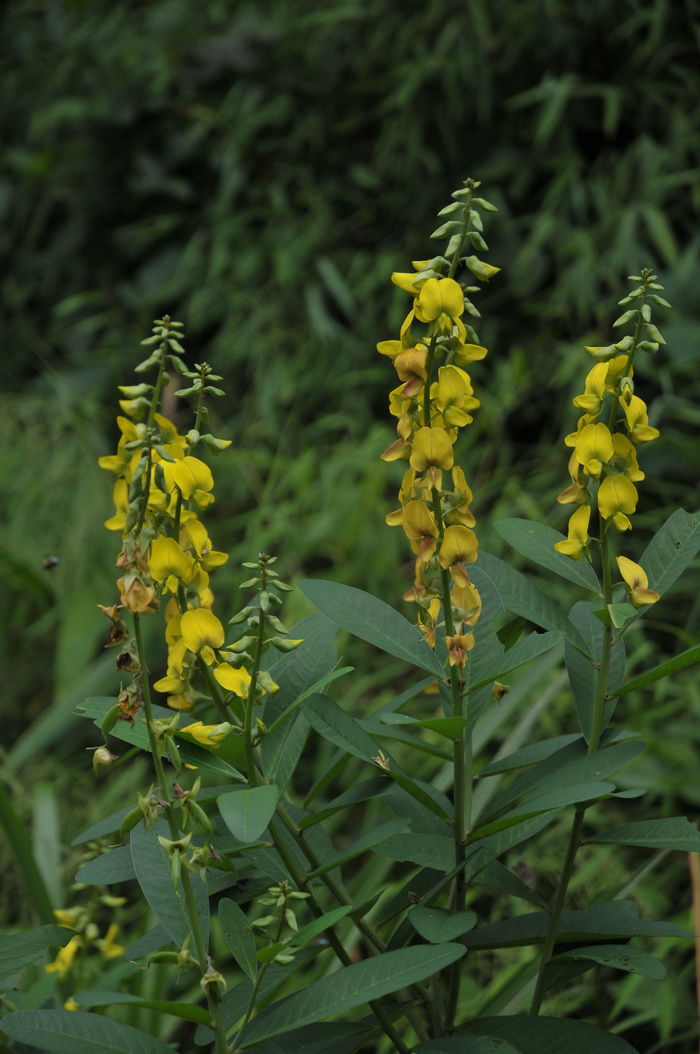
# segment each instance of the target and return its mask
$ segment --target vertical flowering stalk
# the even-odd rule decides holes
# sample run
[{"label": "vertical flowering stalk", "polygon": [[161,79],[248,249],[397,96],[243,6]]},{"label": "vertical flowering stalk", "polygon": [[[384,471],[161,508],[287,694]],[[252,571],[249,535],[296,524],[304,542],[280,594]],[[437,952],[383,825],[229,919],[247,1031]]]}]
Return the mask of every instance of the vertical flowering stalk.
[{"label": "vertical flowering stalk", "polygon": [[[636,484],[645,478],[636,457],[641,446],[657,438],[660,431],[649,425],[646,403],[635,393],[634,368],[637,352],[655,353],[665,340],[651,319],[652,305],[671,306],[658,294],[662,289],[650,269],[629,278],[639,284],[619,303],[627,309],[613,324],[617,327],[632,323],[634,332],[607,346],[585,348],[597,361],[586,377],[584,392],[572,400],[583,413],[574,432],[564,440],[572,450],[568,465],[572,484],[559,494],[557,501],[578,506],[569,519],[567,539],[557,543],[554,549],[574,560],[585,559],[599,566],[604,608],[594,614],[603,621],[602,642],[596,660],[598,671],[590,727],[586,731],[589,755],[599,749],[602,734],[611,715],[608,706],[608,687],[612,650],[618,633],[640,608],[655,603],[660,595],[649,588],[645,570],[626,556],[614,554],[616,535],[630,532],[638,500]],[[564,864],[552,905],[549,928],[544,942],[531,1013],[538,1013],[546,988],[546,971],[554,949],[560,919],[579,844],[586,807],[585,803],[577,806]],[[623,583],[629,602],[613,603],[614,588]],[[591,519],[598,529],[596,535],[591,535]]]},{"label": "vertical flowering stalk", "polygon": [[[390,413],[397,418],[397,440],[381,455],[385,461],[403,460],[408,462],[399,493],[400,508],[386,516],[388,525],[401,526],[416,557],[414,584],[404,597],[418,604],[418,624],[427,642],[434,648],[444,643],[453,716],[463,719],[462,731],[454,747],[454,827],[456,875],[450,900],[454,911],[463,908],[465,843],[471,822],[471,742],[466,732],[466,699],[468,688],[468,654],[474,645],[473,629],[481,610],[481,599],[466,570],[477,559],[478,545],[471,508],[472,494],[463,471],[455,462],[454,447],[461,430],[473,421],[472,413],[479,405],[466,367],[487,355],[468,319],[480,316],[468,295],[478,291],[478,286],[463,287],[455,278],[462,264],[482,283],[500,271],[464,249],[486,251],[481,213],[496,211],[494,205],[474,194],[480,184],[469,178],[439,215],[448,218],[430,237],[449,239],[444,255],[413,263],[414,273],[394,273],[391,280],[414,298],[412,306],[402,325],[399,339],[379,342],[376,350],[391,359],[400,383],[390,394]],[[447,1017],[452,1021],[457,1006],[460,972],[458,965],[452,971]]]}]

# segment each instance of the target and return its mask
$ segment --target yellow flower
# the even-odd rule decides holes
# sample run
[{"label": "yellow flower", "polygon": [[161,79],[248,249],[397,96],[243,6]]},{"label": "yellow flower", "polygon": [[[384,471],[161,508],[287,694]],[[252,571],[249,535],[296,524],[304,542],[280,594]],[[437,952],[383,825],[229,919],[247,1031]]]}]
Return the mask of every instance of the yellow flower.
[{"label": "yellow flower", "polygon": [[443,519],[446,524],[460,524],[467,527],[473,527],[476,522],[475,518],[469,507],[473,497],[471,490],[467,483],[463,469],[456,465],[452,469],[452,482],[454,489],[453,495],[447,495],[447,501],[443,511]]},{"label": "yellow flower", "polygon": [[183,732],[187,733],[203,746],[217,748],[223,741],[233,730],[234,726],[227,722],[225,722],[215,725],[205,725],[200,720],[181,729]]},{"label": "yellow flower", "polygon": [[648,578],[642,567],[624,556],[617,556],[617,562],[618,568],[626,584],[630,601],[636,607],[652,604],[660,599],[660,594],[648,588]]},{"label": "yellow flower", "polygon": [[598,493],[598,509],[605,520],[611,518],[617,530],[622,531],[631,529],[631,523],[627,515],[634,513],[638,499],[638,493],[632,482],[625,475],[605,478],[600,485]]},{"label": "yellow flower", "polygon": [[402,511],[402,526],[406,535],[411,543],[411,548],[421,561],[427,562],[434,555],[437,545],[438,529],[432,514],[425,504],[419,500],[411,500],[405,505]]},{"label": "yellow flower", "polygon": [[482,604],[479,592],[469,579],[464,567],[458,575],[453,574],[453,586],[451,594],[451,603],[456,620],[471,625],[475,625],[481,612]]},{"label": "yellow flower", "polygon": [[205,463],[194,457],[188,455],[175,462],[160,462],[165,476],[167,488],[170,493],[176,485],[186,500],[192,499],[201,510],[215,500],[211,493],[214,483],[211,471]]},{"label": "yellow flower", "polygon": [[[574,503],[580,505],[588,501],[588,492],[587,487],[588,481],[584,473],[581,472],[575,450],[570,457],[568,466],[570,475],[572,480],[572,485],[561,492],[557,497],[557,502],[563,504],[570,504]],[[615,441],[616,435],[613,439],[613,444]]]},{"label": "yellow flower", "polygon": [[441,566],[446,569],[460,563],[473,563],[477,558],[478,541],[473,531],[463,525],[451,525],[446,528],[444,534],[439,554],[439,561]]},{"label": "yellow flower", "polygon": [[587,375],[584,394],[573,398],[574,405],[595,417],[599,414],[603,404],[608,374],[608,363],[598,363]]},{"label": "yellow flower", "polygon": [[105,938],[98,939],[94,942],[99,949],[103,957],[107,959],[116,958],[123,954],[124,948],[115,941],[119,929],[118,925],[113,923],[109,927]]},{"label": "yellow flower", "polygon": [[554,547],[557,551],[575,560],[580,560],[586,552],[589,540],[588,531],[591,513],[591,507],[586,505],[578,508],[572,515],[569,521],[568,534],[567,540],[556,543]]},{"label": "yellow flower", "polygon": [[[418,320],[425,323],[437,320],[437,327],[440,332],[447,335],[451,335],[454,326],[460,318],[464,311],[464,295],[461,287],[455,280],[448,278],[441,279],[429,278],[421,288],[414,310],[415,316]],[[459,336],[463,341],[464,333],[464,325],[459,323]]]},{"label": "yellow flower", "polygon": [[469,376],[465,371],[454,365],[439,367],[438,374],[438,381],[432,384],[430,394],[432,403],[440,413],[442,426],[446,428],[460,428],[472,422],[473,418],[467,411],[477,408],[480,404],[479,400],[473,397],[473,390]]},{"label": "yellow flower", "polygon": [[82,940],[80,936],[76,935],[62,948],[59,951],[54,961],[45,967],[46,972],[57,972],[61,980],[65,979],[71,968],[76,955],[82,944]]},{"label": "yellow flower", "polygon": [[244,667],[236,668],[226,662],[222,662],[213,671],[214,676],[218,683],[228,691],[232,692],[240,698],[246,698],[251,681],[251,677],[248,671]]},{"label": "yellow flower", "polygon": [[474,635],[470,634],[456,634],[450,637],[445,638],[450,666],[457,666],[463,669],[466,664],[467,656],[466,653],[474,647],[475,640]]},{"label": "yellow flower", "polygon": [[620,403],[625,414],[627,422],[628,433],[632,442],[636,444],[653,440],[659,436],[659,430],[648,425],[647,406],[642,399],[636,396],[632,396],[628,405],[625,399],[620,399]]},{"label": "yellow flower", "polygon": [[429,468],[436,467],[450,469],[454,463],[454,450],[448,434],[443,428],[425,426],[420,428],[415,432],[411,446],[410,466],[417,472],[422,472]]},{"label": "yellow flower", "polygon": [[196,569],[193,558],[185,553],[174,539],[166,536],[159,536],[152,541],[148,562],[149,570],[152,576],[157,582],[163,583],[164,592],[177,593],[179,584],[186,584],[190,582]]},{"label": "yellow flower", "polygon": [[181,639],[187,649],[197,654],[205,648],[222,648],[225,637],[223,626],[217,617],[210,610],[199,608],[186,611],[182,616],[180,622]]},{"label": "yellow flower", "polygon": [[422,346],[401,351],[394,359],[394,366],[400,379],[405,382],[399,393],[405,398],[416,395],[420,391],[427,376],[425,367],[426,363],[427,349]]},{"label": "yellow flower", "polygon": [[602,423],[591,423],[585,425],[577,437],[575,444],[575,449],[577,460],[585,469],[589,476],[595,479],[599,478],[603,467],[613,456],[614,448],[611,434],[608,428]]}]

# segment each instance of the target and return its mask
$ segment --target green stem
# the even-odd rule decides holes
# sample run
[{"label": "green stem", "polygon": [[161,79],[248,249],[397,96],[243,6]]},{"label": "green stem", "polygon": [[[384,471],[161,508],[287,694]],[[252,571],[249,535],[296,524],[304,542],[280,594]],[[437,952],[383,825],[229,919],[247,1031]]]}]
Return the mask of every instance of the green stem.
[{"label": "green stem", "polygon": [[[583,803],[577,806],[564,862],[553,901],[548,929],[543,945],[538,975],[530,1013],[535,1015],[539,1013],[546,987],[546,970],[551,960],[566,895],[573,871],[587,805]],[[611,653],[613,640],[611,622],[605,621],[603,638],[587,751],[589,755],[598,750],[603,729]],[[601,529],[601,557],[603,581],[603,601],[606,608],[611,603],[612,591],[610,544],[606,524]]]},{"label": "green stem", "polygon": [[[133,617],[138,655],[142,674],[142,697],[144,708],[150,749],[153,759],[160,795],[167,804],[164,813],[170,832],[171,839],[176,842],[181,835],[171,805],[171,799],[162,759],[153,726],[153,714],[145,652],[139,614],[134,612]],[[201,971],[206,971],[208,952],[202,929],[189,873],[185,865],[181,869],[180,878],[186,905],[189,928],[193,938]],[[228,1054],[229,1050],[218,1001],[210,985],[206,987],[206,997],[216,1039],[216,1047],[218,1054]]]},{"label": "green stem", "polygon": [[42,924],[56,924],[51,898],[33,852],[26,824],[21,821],[15,810],[13,802],[2,779],[0,779],[0,823],[7,836],[7,843],[14,855],[21,878],[21,884],[24,894],[31,904]]}]

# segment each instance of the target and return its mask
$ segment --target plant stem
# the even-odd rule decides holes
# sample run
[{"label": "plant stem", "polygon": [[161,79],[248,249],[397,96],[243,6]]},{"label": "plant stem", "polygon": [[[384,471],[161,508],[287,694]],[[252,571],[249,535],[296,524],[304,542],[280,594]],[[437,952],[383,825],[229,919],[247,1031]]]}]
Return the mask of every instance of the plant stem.
[{"label": "plant stem", "polygon": [[[164,811],[172,840],[177,841],[181,835],[171,805],[171,799],[162,759],[153,726],[153,715],[147,667],[139,614],[134,612],[133,617],[138,655],[142,674],[142,698],[144,707],[150,750],[152,755],[160,793],[167,806]],[[208,952],[202,929],[189,873],[185,865],[179,873],[186,905],[188,924],[194,941],[201,972],[206,971]],[[205,992],[213,1029],[215,1033],[217,1054],[228,1054],[229,1050],[218,1001],[211,986],[207,984]]]}]

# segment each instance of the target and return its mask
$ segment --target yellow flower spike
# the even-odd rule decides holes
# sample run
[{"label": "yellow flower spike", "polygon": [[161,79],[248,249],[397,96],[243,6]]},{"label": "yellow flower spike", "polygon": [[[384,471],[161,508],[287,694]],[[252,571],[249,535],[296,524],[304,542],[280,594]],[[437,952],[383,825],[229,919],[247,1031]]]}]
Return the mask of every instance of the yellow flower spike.
[{"label": "yellow flower spike", "polygon": [[608,363],[597,363],[587,375],[584,394],[573,398],[573,404],[594,417],[598,415],[602,409],[608,375]]},{"label": "yellow flower spike", "polygon": [[237,697],[244,698],[247,696],[251,680],[251,674],[243,667],[234,667],[226,662],[222,662],[213,671],[213,675],[219,684],[228,691],[233,692]]},{"label": "yellow flower spike", "polygon": [[187,733],[203,746],[215,748],[221,745],[225,738],[234,730],[234,726],[228,722],[224,722],[216,725],[205,725],[200,720],[184,727],[180,731]]},{"label": "yellow flower spike", "polygon": [[439,532],[432,513],[421,500],[411,500],[405,505],[402,511],[402,527],[411,544],[411,548],[421,561],[426,562],[433,556],[436,550]]},{"label": "yellow flower spike", "polygon": [[159,536],[152,541],[148,562],[149,572],[158,583],[165,583],[165,591],[173,593],[177,592],[178,583],[186,584],[190,582],[195,571],[196,566],[192,557],[187,555],[173,538],[163,536]]},{"label": "yellow flower spike", "polygon": [[607,426],[601,423],[585,425],[577,437],[574,449],[578,461],[584,468],[588,475],[595,479],[599,479],[603,466],[612,458],[614,451],[612,436]]},{"label": "yellow flower spike", "polygon": [[207,609],[198,608],[186,611],[182,616],[180,624],[180,629],[182,640],[187,649],[196,654],[207,648],[221,648],[224,643],[225,635],[223,626],[217,617]]},{"label": "yellow flower spike", "polygon": [[446,569],[456,564],[464,564],[476,562],[477,557],[478,541],[473,531],[463,525],[451,525],[446,528],[444,534],[439,553],[439,561],[441,566]]},{"label": "yellow flower spike", "polygon": [[632,482],[625,476],[606,477],[601,483],[598,492],[598,506],[601,516],[605,519],[611,519],[614,525],[618,531],[629,530],[632,526],[628,516],[635,511],[638,499],[638,493]]},{"label": "yellow flower spike", "polygon": [[[436,321],[440,332],[450,336],[454,326],[460,318],[464,311],[464,295],[461,287],[455,280],[448,278],[441,279],[431,278],[425,282],[420,291],[414,310],[416,319],[425,323]],[[463,340],[465,335],[464,326],[460,323],[458,327],[459,339]]]},{"label": "yellow flower spike", "polygon": [[437,468],[452,469],[454,462],[454,450],[448,434],[444,428],[424,426],[415,431],[411,445],[410,465],[417,472],[422,472],[433,467]]},{"label": "yellow flower spike", "polygon": [[623,398],[619,400],[626,417],[629,437],[634,444],[650,441],[658,437],[660,433],[658,429],[649,426],[648,421],[646,404],[637,396],[632,396],[628,404]]},{"label": "yellow flower spike", "polygon": [[588,531],[591,513],[591,507],[581,505],[572,515],[569,521],[567,540],[559,542],[554,545],[555,550],[575,560],[579,560],[586,554],[589,541]]},{"label": "yellow flower spike", "polygon": [[660,594],[648,588],[648,578],[642,567],[624,556],[618,556],[616,559],[619,571],[626,585],[630,601],[636,608],[652,604],[660,599]]}]

